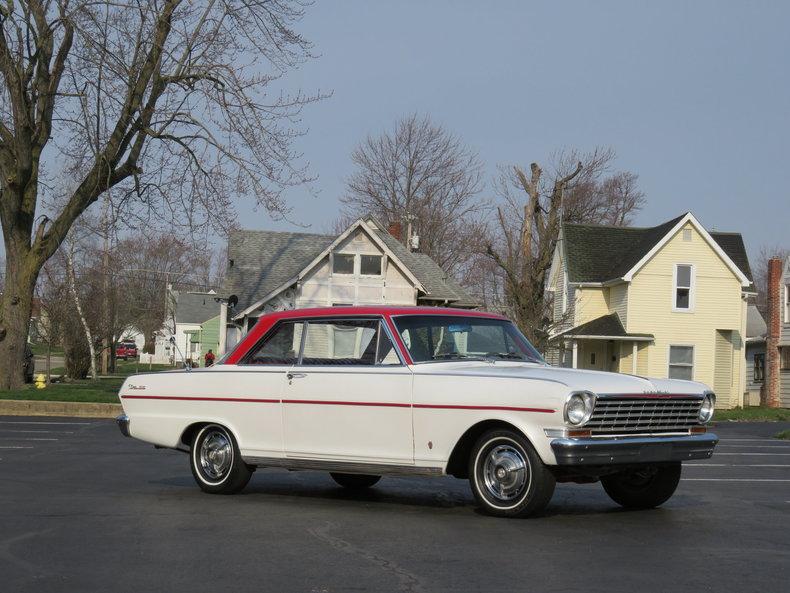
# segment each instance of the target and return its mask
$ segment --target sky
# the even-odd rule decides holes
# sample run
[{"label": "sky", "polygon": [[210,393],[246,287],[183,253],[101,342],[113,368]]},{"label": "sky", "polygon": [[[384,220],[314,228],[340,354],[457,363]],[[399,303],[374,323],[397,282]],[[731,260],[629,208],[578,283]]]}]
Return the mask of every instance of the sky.
[{"label": "sky", "polygon": [[[400,117],[413,112],[426,113],[478,152],[488,175],[487,196],[498,164],[545,162],[553,151],[565,148],[613,147],[617,153],[616,169],[635,171],[648,201],[635,224],[652,227],[690,209],[708,229],[742,232],[753,260],[762,246],[790,245],[790,68],[790,2],[650,2],[644,1],[600,2],[335,1],[317,0],[297,29],[313,42],[319,57],[286,76],[284,88],[333,92],[331,97],[304,110],[302,124],[309,133],[297,143],[318,179],[312,189],[294,188],[286,194],[294,220],[314,231],[327,231],[336,217],[345,181],[354,170],[349,154],[364,137],[390,129]],[[246,228],[299,230],[299,226],[273,221],[263,212],[240,203],[240,223]]]}]

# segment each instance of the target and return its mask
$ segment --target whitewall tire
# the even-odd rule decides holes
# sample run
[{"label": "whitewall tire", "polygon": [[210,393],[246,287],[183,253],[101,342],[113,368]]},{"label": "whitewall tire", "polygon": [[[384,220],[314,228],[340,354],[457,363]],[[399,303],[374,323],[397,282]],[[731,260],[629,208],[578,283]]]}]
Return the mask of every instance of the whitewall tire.
[{"label": "whitewall tire", "polygon": [[235,439],[229,430],[219,424],[210,424],[201,428],[197,433],[193,441],[190,453],[190,464],[193,476],[199,487],[205,492],[216,494],[232,494],[244,489],[254,471],[243,462]]}]

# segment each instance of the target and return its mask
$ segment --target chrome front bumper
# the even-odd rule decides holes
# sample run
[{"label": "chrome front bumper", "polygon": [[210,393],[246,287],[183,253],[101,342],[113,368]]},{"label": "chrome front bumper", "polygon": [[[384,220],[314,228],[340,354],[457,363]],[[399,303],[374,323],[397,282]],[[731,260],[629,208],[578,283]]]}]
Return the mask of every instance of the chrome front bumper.
[{"label": "chrome front bumper", "polygon": [[129,427],[130,421],[129,416],[125,415],[120,415],[115,418],[116,422],[123,436],[130,437]]},{"label": "chrome front bumper", "polygon": [[624,464],[635,463],[655,463],[710,458],[719,438],[713,433],[695,434],[697,435],[620,437],[602,438],[563,438],[552,440],[550,444],[559,466]]}]

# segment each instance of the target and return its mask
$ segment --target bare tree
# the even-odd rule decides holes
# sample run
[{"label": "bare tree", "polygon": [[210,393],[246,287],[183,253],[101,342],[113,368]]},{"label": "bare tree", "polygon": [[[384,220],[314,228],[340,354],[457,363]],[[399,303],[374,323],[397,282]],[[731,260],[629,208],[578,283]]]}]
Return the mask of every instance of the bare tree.
[{"label": "bare tree", "polygon": [[[371,213],[387,226],[398,222],[405,231],[411,222],[413,233],[420,236],[420,250],[434,258],[447,272],[453,272],[471,254],[470,241],[479,235],[480,221],[487,204],[477,198],[481,188],[482,165],[476,153],[465,146],[459,138],[425,117],[414,114],[398,121],[393,131],[367,137],[351,154],[357,169],[348,181],[346,194],[341,200],[345,207],[345,220]],[[408,240],[404,233],[402,241]]]},{"label": "bare tree", "polygon": [[570,151],[556,154],[553,159],[554,165],[547,175],[538,163],[531,163],[528,175],[522,167],[501,168],[495,187],[502,202],[497,209],[490,236],[484,247],[485,256],[496,264],[495,286],[487,288],[492,297],[498,293],[501,308],[512,316],[522,330],[539,349],[544,350],[551,325],[545,295],[547,277],[562,221],[623,225],[628,224],[644,203],[644,196],[636,186],[637,176],[626,171],[607,175],[615,154],[611,149],[598,148],[587,154]]},{"label": "bare tree", "polygon": [[773,258],[779,258],[783,260],[790,256],[790,247],[777,245],[770,246],[762,246],[753,267],[753,277],[755,288],[757,292],[756,305],[763,316],[767,319],[767,291],[768,269],[768,261]]},{"label": "bare tree", "polygon": [[191,269],[190,258],[194,254],[187,243],[177,238],[163,234],[145,239],[139,236],[129,238],[119,244],[118,251],[125,254],[124,287],[126,305],[130,315],[128,323],[143,334],[145,339],[144,353],[154,354],[155,335],[165,324],[167,315],[172,306],[169,300],[171,296],[168,286],[187,289],[192,288],[204,288],[203,286],[195,287],[189,283],[194,279],[188,274]]},{"label": "bare tree", "polygon": [[[28,0],[0,5],[0,217],[6,249],[5,286],[0,303],[0,389],[21,385],[24,347],[34,288],[42,265],[57,251],[75,221],[102,195],[113,187],[115,204],[130,211],[129,220],[144,222],[152,216],[164,216],[194,229],[223,228],[233,219],[232,199],[236,195],[248,196],[273,213],[286,211],[282,190],[308,179],[292,147],[301,107],[321,96],[286,95],[276,82],[289,69],[310,57],[310,44],[292,28],[302,16],[308,0],[233,0],[198,2],[179,0],[139,0],[135,2],[100,0]],[[54,209],[43,215],[48,179],[73,179],[73,187]]]}]

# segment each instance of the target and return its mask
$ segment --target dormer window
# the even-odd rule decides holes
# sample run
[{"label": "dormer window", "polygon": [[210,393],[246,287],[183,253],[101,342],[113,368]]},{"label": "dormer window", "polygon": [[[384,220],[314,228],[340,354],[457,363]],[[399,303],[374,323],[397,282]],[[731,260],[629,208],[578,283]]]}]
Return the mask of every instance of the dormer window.
[{"label": "dormer window", "polygon": [[355,256],[352,254],[343,254],[335,253],[333,256],[333,261],[332,270],[333,274],[341,274],[350,275],[354,274],[354,270]]},{"label": "dormer window", "polygon": [[674,277],[673,310],[678,311],[692,311],[693,305],[694,269],[692,265],[684,264],[676,264]]}]

